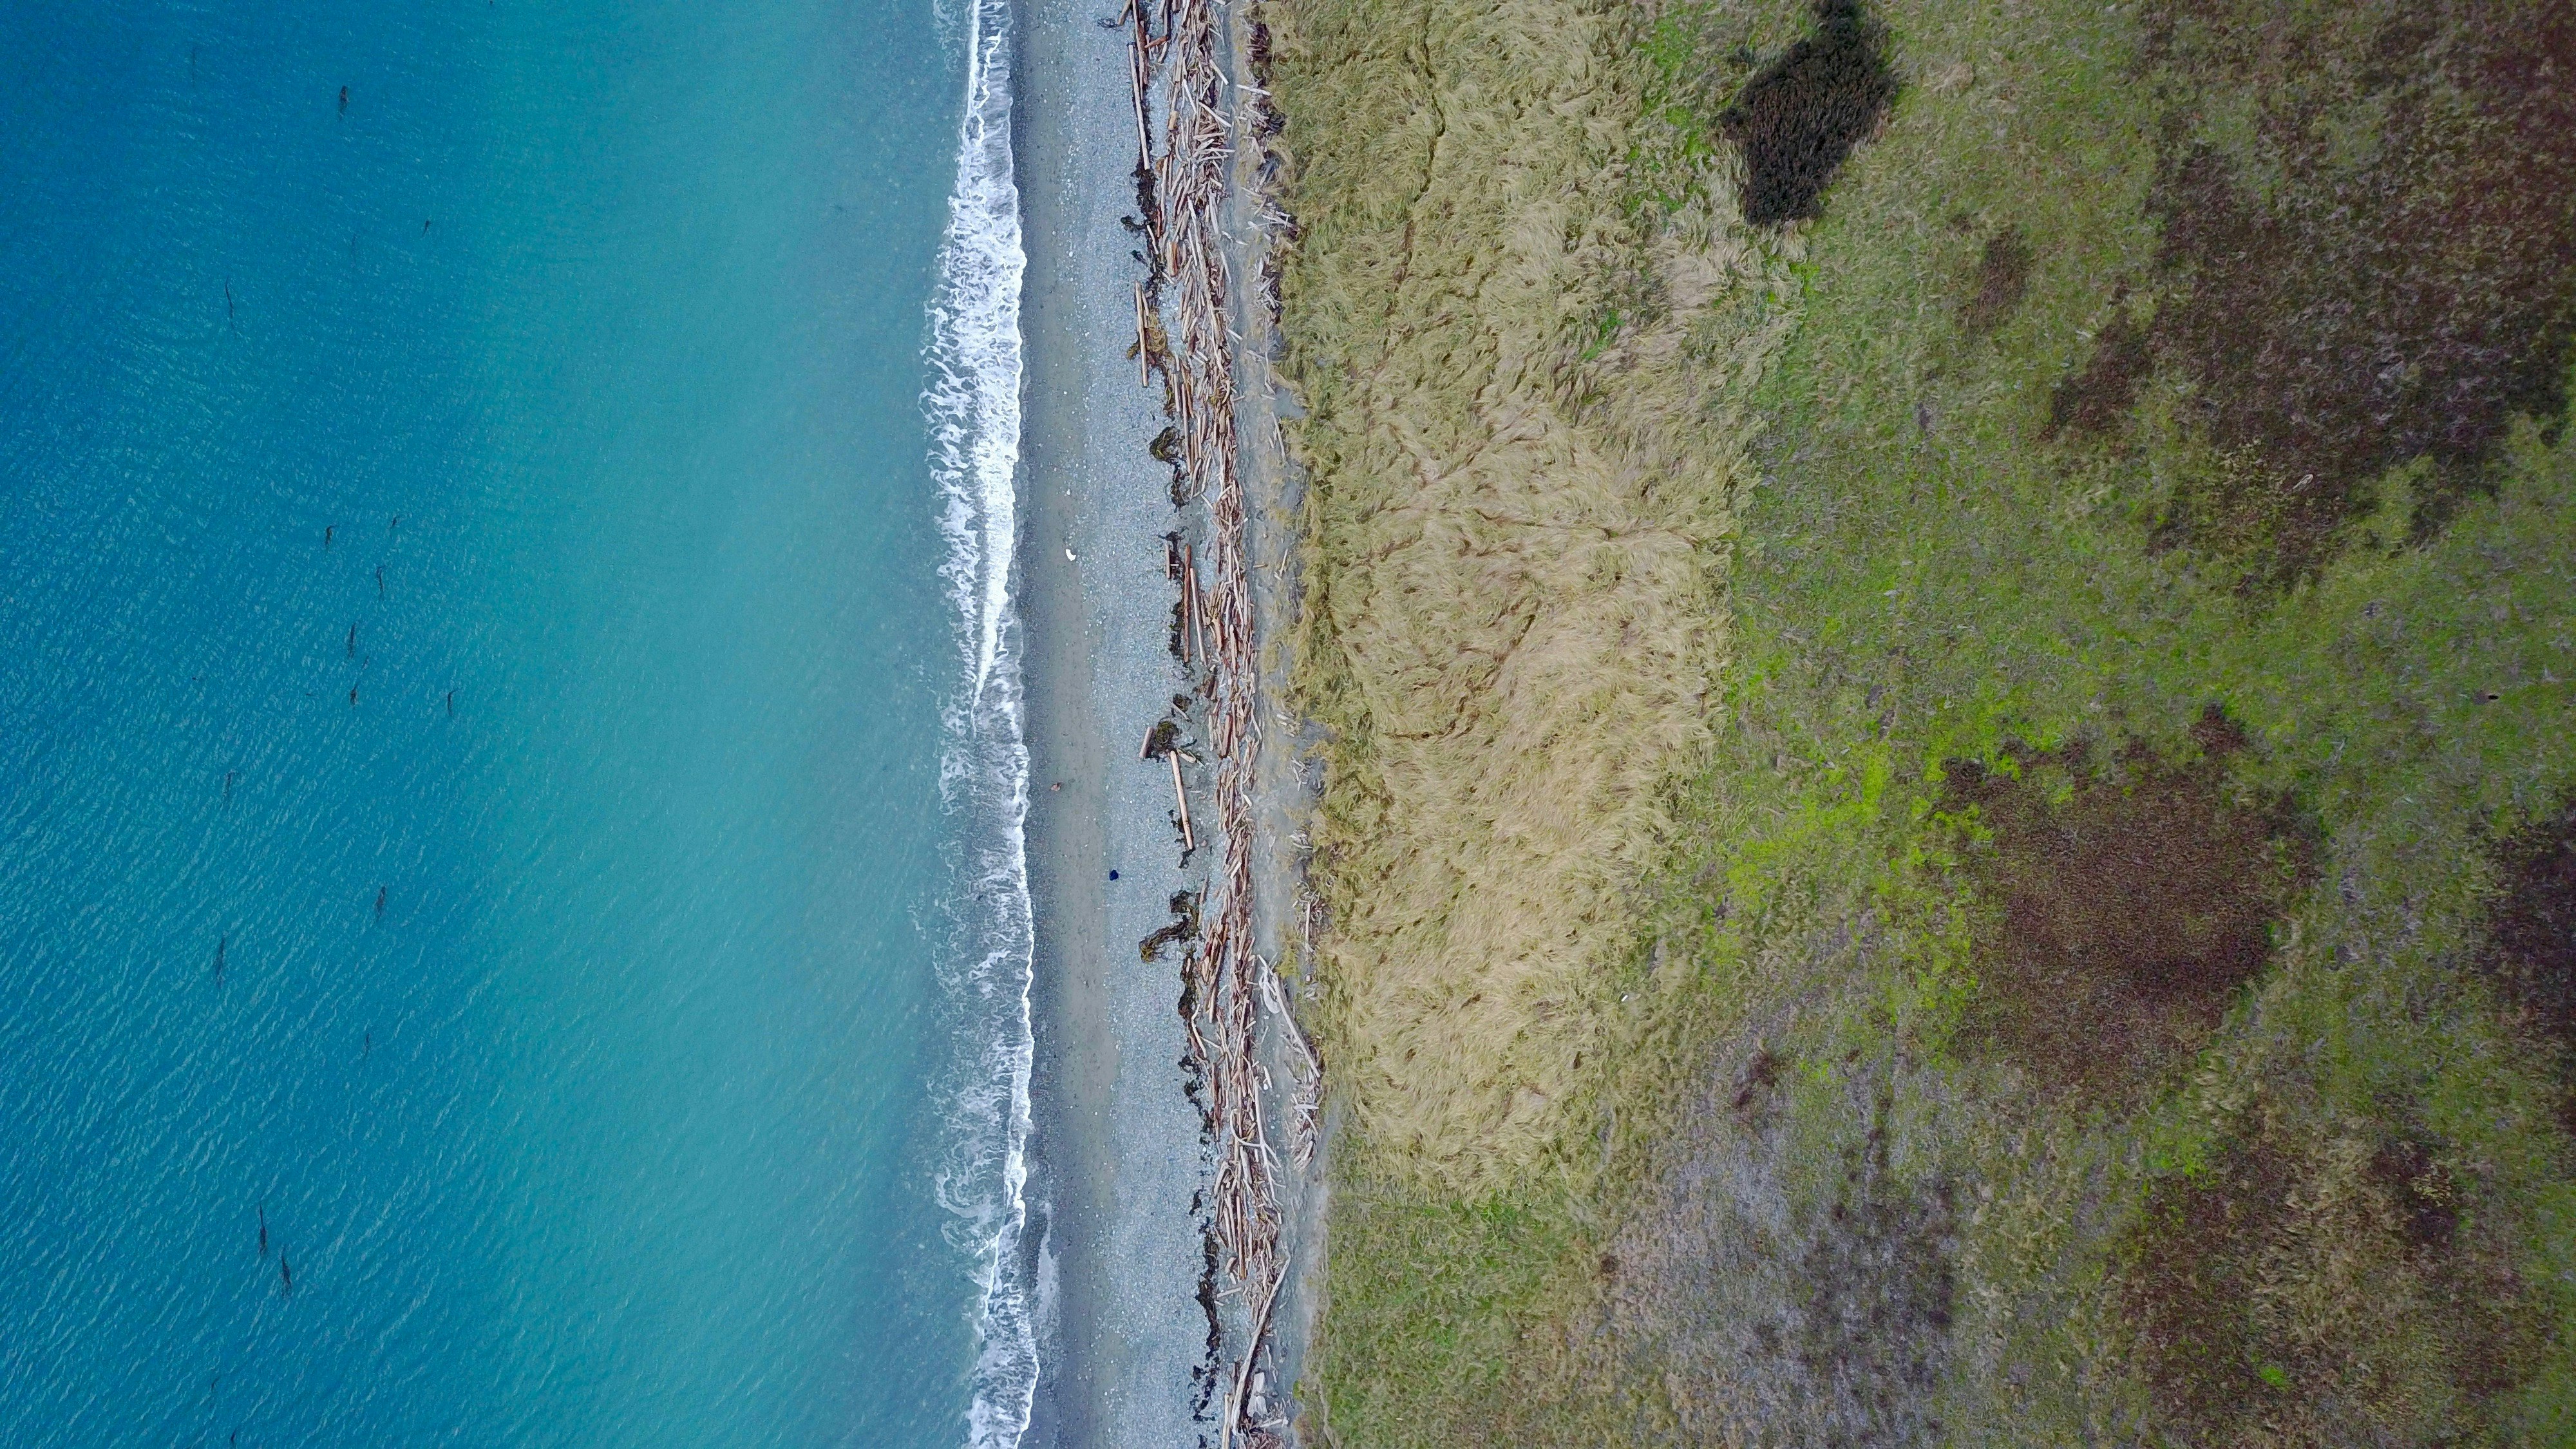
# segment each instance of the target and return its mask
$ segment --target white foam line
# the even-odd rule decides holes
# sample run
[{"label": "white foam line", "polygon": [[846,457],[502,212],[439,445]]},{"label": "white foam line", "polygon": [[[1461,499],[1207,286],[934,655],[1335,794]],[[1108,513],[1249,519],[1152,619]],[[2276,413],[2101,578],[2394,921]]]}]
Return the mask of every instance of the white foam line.
[{"label": "white foam line", "polygon": [[955,183],[941,256],[941,281],[933,302],[931,359],[938,372],[925,399],[933,425],[933,448],[947,502],[943,524],[952,546],[942,572],[970,616],[974,692],[979,696],[999,664],[1017,520],[1013,476],[1020,440],[1020,293],[1025,261],[1010,139],[1011,110],[1007,4],[976,0],[969,14],[967,96]]},{"label": "white foam line", "polygon": [[967,22],[967,78],[957,169],[930,316],[931,381],[924,395],[947,550],[940,570],[958,614],[962,689],[943,712],[941,790],[967,841],[950,913],[958,930],[941,973],[964,1032],[937,1192],[953,1219],[951,1237],[976,1260],[982,1290],[967,1440],[970,1449],[1014,1449],[1027,1427],[1038,1379],[1033,1293],[1022,1251],[1033,1047],[1030,998],[1033,934],[1025,845],[1029,774],[1009,577],[1015,551],[1022,356],[1020,307],[1025,258],[1010,138],[1009,0],[971,0]]}]

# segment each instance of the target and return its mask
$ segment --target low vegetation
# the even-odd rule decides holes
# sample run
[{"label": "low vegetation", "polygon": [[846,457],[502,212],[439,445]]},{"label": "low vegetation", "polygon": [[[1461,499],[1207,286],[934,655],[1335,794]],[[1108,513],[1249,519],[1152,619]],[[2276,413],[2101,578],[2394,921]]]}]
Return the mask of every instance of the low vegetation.
[{"label": "low vegetation", "polygon": [[1310,1443],[2504,1445],[2576,1438],[2576,445],[2564,428],[2576,311],[2576,21],[2564,5],[1890,0],[1868,6],[1271,0],[1277,88],[1302,240],[1283,281],[1309,499],[1303,702],[1329,732],[1314,874],[1331,913],[1313,972],[1348,1128],[1337,1144],[1326,1307],[1303,1395]]},{"label": "low vegetation", "polygon": [[2254,7],[2231,0],[2179,0],[2147,9],[2138,60],[2170,89],[2147,208],[2161,235],[2145,278],[2169,299],[2146,329],[2150,348],[2187,392],[2166,423],[2220,459],[2171,499],[2167,531],[2246,561],[2254,579],[2273,584],[2314,573],[2388,469],[2421,463],[2410,481],[2428,528],[2483,485],[2517,418],[2557,419],[2563,411],[2575,314],[2569,260],[2576,250],[2576,11],[2562,4],[2465,1],[2418,6]]},{"label": "low vegetation", "polygon": [[1302,707],[1331,732],[1312,871],[1334,913],[1321,974],[1337,1075],[1366,1172],[1475,1191],[1525,1169],[1566,1127],[1577,1090],[1601,1052],[1602,963],[1626,948],[1635,884],[1656,861],[1676,787],[1705,766],[1709,695],[1724,659],[1723,575],[1750,422],[1706,416],[1777,347],[1781,329],[1739,331],[1729,320],[1787,284],[1780,250],[1697,209],[1671,229],[1638,213],[1618,169],[1640,106],[1637,78],[1613,67],[1625,21],[1615,10],[1543,0],[1429,6],[1399,26],[1372,0],[1323,0],[1272,11],[1272,55],[1303,234],[1282,289],[1291,374],[1307,412],[1291,436],[1308,474],[1306,606],[1296,644]]},{"label": "low vegetation", "polygon": [[1765,225],[1819,216],[1824,192],[1854,147],[1883,124],[1898,87],[1884,56],[1883,34],[1854,0],[1828,0],[1817,9],[1817,33],[1796,42],[1745,84],[1737,100],[1717,115],[1717,127],[1742,158],[1740,209],[1746,222]]},{"label": "low vegetation", "polygon": [[2244,747],[2242,733],[2213,707],[2192,734],[2205,753],[2187,765],[2164,760],[2143,742],[2105,753],[2083,736],[2047,755],[2009,749],[1996,770],[1974,759],[1949,762],[1942,808],[1962,823],[1957,853],[1976,898],[1979,981],[1959,1034],[1962,1049],[2003,1055],[2043,1086],[2070,1089],[2086,1100],[2117,1100],[2184,1063],[2207,1041],[2238,992],[2269,964],[2276,929],[2313,873],[2314,846],[2287,797],[2241,798],[2224,774],[2224,756]]},{"label": "low vegetation", "polygon": [[2536,821],[2509,839],[2502,852],[2502,881],[2478,964],[2499,988],[2535,1051],[2547,1058],[2576,1051],[2576,804],[2556,816]]}]

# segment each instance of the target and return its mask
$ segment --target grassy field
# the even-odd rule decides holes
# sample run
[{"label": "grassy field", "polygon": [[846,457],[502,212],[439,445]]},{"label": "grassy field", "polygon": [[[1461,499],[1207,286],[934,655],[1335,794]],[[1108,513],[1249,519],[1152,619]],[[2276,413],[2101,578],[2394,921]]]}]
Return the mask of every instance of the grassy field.
[{"label": "grassy field", "polygon": [[2575,961],[2576,445],[2561,432],[2576,306],[2576,21],[2563,6],[1888,3],[1863,10],[1272,0],[1299,243],[1283,289],[1311,494],[1301,681],[1330,736],[1314,873],[1334,916],[1319,960],[1331,1062],[1347,1104],[1308,1434],[1332,1443],[2555,1443],[2576,1437]]},{"label": "grassy field", "polygon": [[[1708,414],[1785,339],[1786,326],[1740,332],[1724,323],[1789,283],[1779,246],[1694,208],[1648,225],[1615,162],[1628,151],[1642,98],[1638,78],[1606,63],[1620,52],[1622,16],[1541,0],[1427,10],[1399,28],[1369,2],[1274,10],[1274,49],[1304,231],[1283,291],[1291,370],[1309,415],[1291,434],[1310,475],[1308,591],[1295,664],[1305,709],[1333,731],[1314,870],[1336,915],[1327,1003],[1340,1080],[1374,1170],[1464,1190],[1523,1171],[1565,1128],[1572,1098],[1600,1051],[1598,961],[1626,949],[1636,887],[1670,833],[1675,787],[1703,767],[1726,626],[1723,598],[1732,497],[1749,478],[1750,421]],[[1311,114],[1336,116],[1329,145],[1299,150]]]}]

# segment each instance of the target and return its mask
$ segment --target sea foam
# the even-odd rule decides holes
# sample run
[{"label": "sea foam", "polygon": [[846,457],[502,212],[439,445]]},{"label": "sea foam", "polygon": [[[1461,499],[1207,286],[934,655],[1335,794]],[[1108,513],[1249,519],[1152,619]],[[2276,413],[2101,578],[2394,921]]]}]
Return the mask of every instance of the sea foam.
[{"label": "sea foam", "polygon": [[1021,431],[1021,286],[1026,263],[1011,145],[1010,7],[1006,0],[971,0],[965,10],[966,89],[957,168],[930,315],[928,414],[946,550],[941,570],[958,622],[960,676],[943,713],[941,788],[960,841],[942,980],[959,1017],[948,1136],[936,1186],[952,1242],[975,1262],[982,1287],[968,1432],[971,1449],[1012,1449],[1027,1427],[1039,1372],[1031,1272],[1022,1241],[1027,1222],[1025,1149],[1030,1123],[1032,923],[1025,844],[1029,770],[1010,576],[1017,535],[1015,477]]}]

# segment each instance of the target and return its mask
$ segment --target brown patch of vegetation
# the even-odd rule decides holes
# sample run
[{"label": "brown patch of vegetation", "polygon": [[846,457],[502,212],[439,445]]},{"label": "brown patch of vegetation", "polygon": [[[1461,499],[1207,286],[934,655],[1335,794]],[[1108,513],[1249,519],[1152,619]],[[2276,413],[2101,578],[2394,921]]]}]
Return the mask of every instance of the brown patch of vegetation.
[{"label": "brown patch of vegetation", "polygon": [[1969,761],[1951,765],[1952,808],[1975,807],[1992,840],[1969,854],[1969,868],[1983,896],[1997,905],[1983,945],[1982,985],[1965,1037],[2010,1056],[2051,1087],[2114,1095],[2158,1073],[2208,1039],[2233,993],[2262,969],[2270,954],[2270,927],[2311,872],[2312,847],[2285,802],[2233,799],[2214,759],[2176,767],[2135,745],[2102,769],[2080,748],[2023,759],[2020,775],[1990,774]]},{"label": "brown patch of vegetation", "polygon": [[1818,0],[1818,33],[1799,41],[1748,82],[1736,102],[1719,116],[1719,130],[1743,153],[1746,169],[1741,205],[1746,220],[1760,226],[1819,216],[1823,193],[1854,147],[1878,128],[1893,103],[1898,85],[1883,56],[1881,29],[1864,17],[1856,0]]},{"label": "brown patch of vegetation", "polygon": [[2067,433],[2098,435],[2112,432],[2130,408],[2138,387],[2152,371],[2153,359],[2147,329],[2133,322],[2126,310],[2115,307],[2111,319],[2098,334],[2092,356],[2083,369],[2060,382],[2051,394],[2050,415],[2042,436],[2052,440]]},{"label": "brown patch of vegetation", "polygon": [[2558,1049],[2556,1067],[2562,1093],[2558,1114],[2563,1129],[2576,1134],[2576,801],[2569,802],[2556,817],[2536,822],[2507,841],[2503,848],[2503,880],[2477,961],[2482,971],[2497,986],[2524,1029]]},{"label": "brown patch of vegetation", "polygon": [[2162,1177],[2151,1189],[2121,1284],[2126,1316],[2143,1350],[2148,1378],[2167,1414],[2197,1429],[2225,1423],[2249,1406],[2262,1406],[2277,1388],[2267,1379],[2246,1307],[2255,1289],[2261,1246],[2282,1236],[2288,1217],[2289,1179],[2277,1157],[2231,1143],[2203,1174]]},{"label": "brown patch of vegetation", "polygon": [[2440,1142],[2401,1127],[2302,1141],[2270,1118],[2238,1122],[2205,1168],[2157,1178],[2123,1254],[2117,1289],[2160,1412],[2195,1445],[2463,1442],[2483,1426],[2489,1400],[2529,1378],[2547,1339],[2546,1319],[2525,1310],[2526,1287],[2512,1270],[2510,1237],[2469,1212],[2471,1175],[2458,1170]]},{"label": "brown patch of vegetation", "polygon": [[2401,1138],[2382,1145],[2371,1157],[2367,1171],[2374,1188],[2388,1206],[2398,1234],[2410,1248],[2427,1251],[2449,1249],[2459,1226],[2458,1188],[2446,1166],[2435,1157],[2428,1143],[2412,1138]]},{"label": "brown patch of vegetation", "polygon": [[1973,279],[1975,289],[1960,311],[1960,326],[1970,337],[1992,334],[2022,304],[2036,256],[2019,228],[2007,228],[1987,241]]},{"label": "brown patch of vegetation", "polygon": [[2563,1044],[2576,1045],[2576,802],[2555,816],[2519,833],[2505,848],[2504,886],[2492,917],[2484,956],[2487,969],[2532,1025]]},{"label": "brown patch of vegetation", "polygon": [[[2190,415],[2221,463],[2177,496],[2171,533],[2222,553],[2256,557],[2257,582],[2283,583],[2311,574],[2333,553],[2338,524],[2369,505],[2374,479],[2419,457],[2433,464],[2428,527],[2478,482],[2516,415],[2558,417],[2576,324],[2576,11],[2555,3],[2370,4],[2308,20],[2253,0],[2173,0],[2149,19],[2149,55],[2178,85],[2150,209],[2164,227],[2159,270],[2188,289],[2159,309],[2151,329],[2155,356],[2195,386]],[[2204,118],[2251,99],[2250,134],[2227,133]]]},{"label": "brown patch of vegetation", "polygon": [[1782,1067],[1781,1060],[1767,1047],[1758,1047],[1743,1074],[1741,1084],[1731,1102],[1733,1109],[1740,1113],[1759,1112],[1777,1085]]},{"label": "brown patch of vegetation", "polygon": [[2248,749],[2251,742],[2242,725],[2227,714],[2222,706],[2213,702],[2205,705],[2201,714],[2188,731],[2193,742],[2208,758],[2221,759]]}]

